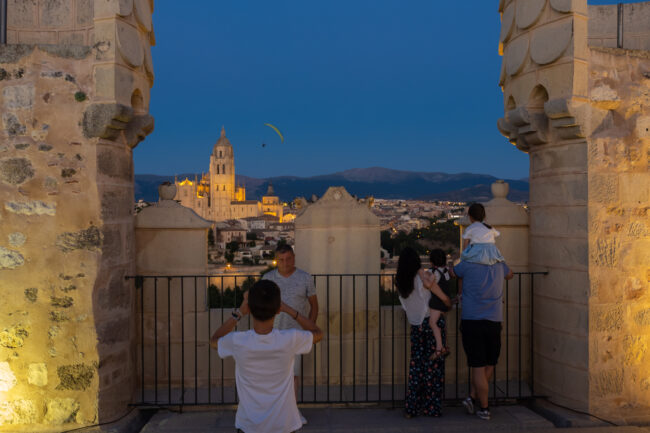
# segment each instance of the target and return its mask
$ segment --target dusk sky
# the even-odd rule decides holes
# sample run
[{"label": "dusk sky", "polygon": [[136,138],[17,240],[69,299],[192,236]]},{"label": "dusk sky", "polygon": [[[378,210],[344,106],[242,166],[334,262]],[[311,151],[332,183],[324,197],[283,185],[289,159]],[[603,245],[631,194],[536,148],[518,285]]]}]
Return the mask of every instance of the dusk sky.
[{"label": "dusk sky", "polygon": [[[285,175],[308,176],[375,166],[414,171],[473,172],[508,178],[528,177],[528,156],[511,146],[496,128],[496,120],[503,115],[502,94],[497,82],[502,58],[497,53],[500,22],[496,1],[481,0],[444,2],[428,0],[335,0],[321,1],[288,0],[202,1],[199,7],[188,7],[196,2],[157,1],[154,22],[157,46],[153,48],[155,75],[150,111],[156,122],[155,131],[134,150],[136,174],[172,174],[208,171],[209,155],[223,125],[234,148],[236,172],[257,178]],[[285,143],[264,123],[274,123],[285,135]],[[589,4],[608,4],[612,1],[590,1]]]}]

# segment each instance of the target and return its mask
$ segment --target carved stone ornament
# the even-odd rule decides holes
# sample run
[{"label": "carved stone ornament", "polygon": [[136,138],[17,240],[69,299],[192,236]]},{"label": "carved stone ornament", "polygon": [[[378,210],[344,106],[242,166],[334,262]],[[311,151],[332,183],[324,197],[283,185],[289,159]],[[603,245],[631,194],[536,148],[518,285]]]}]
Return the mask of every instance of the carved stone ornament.
[{"label": "carved stone ornament", "polygon": [[550,120],[550,126],[555,129],[558,137],[562,139],[573,139],[586,137],[580,123],[581,114],[580,110],[576,107],[568,99],[561,99],[555,99],[548,101],[544,104],[544,110],[547,116]]},{"label": "carved stone ornament", "polygon": [[566,13],[571,12],[572,8],[572,0],[550,0],[550,4],[553,9],[558,12],[562,13]]},{"label": "carved stone ornament", "polygon": [[152,31],[152,12],[149,0],[134,0],[135,6],[135,16],[138,22],[145,32],[147,33]]},{"label": "carved stone ornament", "polygon": [[144,52],[138,30],[130,25],[121,21],[117,21],[116,31],[117,35],[117,46],[121,56],[127,64],[133,67],[138,67],[142,65],[144,60]]},{"label": "carved stone ornament", "polygon": [[505,119],[498,119],[497,126],[501,133],[507,137],[511,143],[515,144],[518,149],[527,152],[531,146],[543,144],[547,142],[546,131],[547,133],[547,120],[544,113],[532,112],[523,107],[519,107],[507,112]]},{"label": "carved stone ornament", "polygon": [[518,74],[523,68],[525,61],[528,56],[529,41],[527,35],[524,35],[512,41],[508,44],[505,53],[506,71],[508,75],[512,76]]},{"label": "carved stone ornament", "polygon": [[550,24],[534,30],[532,35],[530,52],[532,61],[540,65],[544,65],[549,64],[559,59],[566,50],[572,40],[573,30],[573,21],[569,18],[557,23]]},{"label": "carved stone ornament", "polygon": [[505,10],[502,15],[501,19],[501,23],[500,42],[506,42],[510,37],[514,28],[514,21],[515,5],[511,3]]},{"label": "carved stone ornament", "polygon": [[135,115],[132,108],[121,104],[109,103],[90,104],[84,113],[83,124],[84,135],[88,138],[101,138],[114,141],[118,139],[123,131],[127,144],[132,148],[145,138],[148,134],[152,132],[154,127],[154,118],[148,114]]},{"label": "carved stone ornament", "polygon": [[521,1],[521,0],[517,2],[516,19],[517,26],[522,29],[528,28],[535,24],[542,14],[543,11],[546,4],[546,0],[527,0]]}]

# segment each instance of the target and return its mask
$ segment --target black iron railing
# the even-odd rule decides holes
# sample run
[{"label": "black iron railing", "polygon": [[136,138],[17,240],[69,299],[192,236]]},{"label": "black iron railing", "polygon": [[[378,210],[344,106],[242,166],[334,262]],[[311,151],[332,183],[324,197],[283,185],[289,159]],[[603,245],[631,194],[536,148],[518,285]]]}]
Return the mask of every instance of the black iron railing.
[{"label": "black iron railing", "polygon": [[[136,285],[139,317],[138,357],[139,387],[135,404],[165,406],[236,404],[237,398],[234,375],[234,362],[231,358],[223,360],[209,347],[209,337],[230,315],[231,309],[241,303],[243,292],[261,276],[255,275],[220,274],[183,276],[142,276],[126,277]],[[299,403],[320,403],[390,402],[393,406],[402,404],[405,396],[410,346],[408,323],[396,296],[394,274],[313,275],[319,299],[320,309],[318,323],[325,335],[322,342],[315,345],[311,353],[302,356]],[[502,340],[502,353],[494,375],[490,393],[493,404],[518,401],[534,396],[533,361],[533,291],[536,277],[544,273],[516,273],[514,280],[504,282],[504,318]],[[457,402],[468,394],[470,374],[463,351],[459,332],[460,312],[456,307],[447,314],[447,343],[452,351],[446,362],[445,395],[446,402]],[[250,329],[251,320],[249,316],[238,324],[237,330]]]}]

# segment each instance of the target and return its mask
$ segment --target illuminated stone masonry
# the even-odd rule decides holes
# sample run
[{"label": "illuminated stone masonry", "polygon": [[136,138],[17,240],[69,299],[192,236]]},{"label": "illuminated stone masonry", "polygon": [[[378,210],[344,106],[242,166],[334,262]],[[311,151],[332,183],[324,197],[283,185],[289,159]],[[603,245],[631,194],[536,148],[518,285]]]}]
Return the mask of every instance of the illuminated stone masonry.
[{"label": "illuminated stone masonry", "polygon": [[607,6],[588,6],[585,0],[500,0],[501,23],[500,45],[503,61],[500,81],[504,94],[505,116],[497,121],[498,128],[514,146],[530,155],[530,269],[550,271],[535,289],[535,390],[562,404],[622,423],[650,418],[650,232],[650,26],[650,2]]},{"label": "illuminated stone masonry", "polygon": [[149,90],[153,82],[150,48],[154,41],[151,19],[152,0],[62,0],[45,2],[10,0],[8,12],[8,45],[0,47],[0,103],[2,110],[0,129],[0,285],[3,301],[0,305],[0,431],[60,431],[113,420],[127,413],[133,390],[134,296],[132,285],[125,283],[124,276],[134,271],[133,182],[132,150],[153,128],[153,119],[148,115]]}]

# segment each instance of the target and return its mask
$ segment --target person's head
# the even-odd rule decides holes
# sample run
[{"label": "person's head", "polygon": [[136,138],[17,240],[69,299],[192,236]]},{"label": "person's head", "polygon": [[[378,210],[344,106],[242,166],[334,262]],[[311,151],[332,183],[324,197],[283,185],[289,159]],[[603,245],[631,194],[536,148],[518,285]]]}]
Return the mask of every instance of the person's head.
[{"label": "person's head", "polygon": [[486,213],[485,209],[483,205],[479,203],[473,203],[468,209],[468,216],[472,222],[480,222],[486,227],[491,229],[491,226],[484,222],[485,216],[486,218]]},{"label": "person's head", "polygon": [[446,264],[446,256],[443,250],[441,249],[435,249],[431,251],[430,256],[430,260],[432,265],[436,267],[444,267]]},{"label": "person's head", "polygon": [[407,298],[413,290],[414,279],[421,266],[421,261],[417,252],[413,248],[407,247],[400,252],[396,274],[396,285],[399,293],[402,298]]},{"label": "person's head", "polygon": [[486,216],[486,214],[485,209],[483,205],[479,203],[473,203],[468,209],[468,216],[475,222],[483,222]]},{"label": "person's head", "polygon": [[272,319],[279,313],[281,305],[281,299],[280,290],[275,282],[268,280],[259,280],[250,288],[248,295],[248,304],[252,317],[259,321],[267,321]]},{"label": "person's head", "polygon": [[292,273],[295,268],[295,255],[293,250],[291,246],[286,244],[281,244],[276,249],[275,256],[278,270],[280,274],[287,274]]}]

